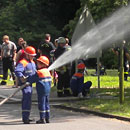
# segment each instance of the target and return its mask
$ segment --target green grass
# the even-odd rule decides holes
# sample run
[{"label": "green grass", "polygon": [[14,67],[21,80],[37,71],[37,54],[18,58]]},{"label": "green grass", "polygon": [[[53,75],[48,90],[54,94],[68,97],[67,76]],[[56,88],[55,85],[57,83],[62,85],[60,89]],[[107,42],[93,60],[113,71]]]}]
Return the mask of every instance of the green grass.
[{"label": "green grass", "polygon": [[130,97],[129,99],[128,97],[122,105],[119,104],[119,99],[99,99],[94,98],[87,100],[79,101],[75,103],[71,103],[65,104],[65,105],[74,107],[79,108],[85,109],[92,110],[96,111],[110,114],[123,116],[126,117],[130,117]]},{"label": "green grass", "polygon": [[93,110],[106,113],[123,116],[128,117],[130,117],[130,77],[128,77],[128,81],[124,81],[124,91],[125,99],[123,104],[121,105],[119,102],[119,82],[118,71],[116,70],[107,70],[107,75],[101,76],[100,77],[100,89],[98,89],[98,80],[97,76],[92,76],[90,75],[95,73],[95,70],[88,70],[88,74],[89,75],[85,76],[85,81],[89,81],[88,80],[92,81],[92,85],[93,84],[91,89],[90,96],[91,98],[88,100],[83,100],[72,103],[67,103],[67,105],[79,108],[90,109],[88,110]]},{"label": "green grass", "polygon": [[[107,74],[107,75],[100,76],[100,87],[103,88],[118,88],[119,86],[119,80],[118,71],[116,70],[106,70]],[[91,69],[89,71],[88,69],[88,74],[89,75],[85,76],[85,81],[89,81],[88,80],[92,81],[93,84],[92,87],[97,88],[98,86],[98,77],[96,76],[92,76],[90,75],[95,73],[95,70]],[[124,86],[125,88],[130,87],[130,77],[128,77],[128,81],[124,81]]]}]

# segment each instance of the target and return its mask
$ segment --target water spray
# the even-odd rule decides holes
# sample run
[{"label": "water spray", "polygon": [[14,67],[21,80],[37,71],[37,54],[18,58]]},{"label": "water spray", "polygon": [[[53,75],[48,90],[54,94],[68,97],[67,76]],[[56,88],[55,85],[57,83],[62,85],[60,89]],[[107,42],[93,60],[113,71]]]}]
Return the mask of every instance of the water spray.
[{"label": "water spray", "polygon": [[68,63],[85,56],[87,58],[88,58],[95,54],[102,49],[108,48],[109,47],[114,43],[119,43],[119,41],[122,41],[124,37],[126,37],[129,31],[130,25],[130,18],[129,14],[130,10],[130,6],[126,7],[123,7],[114,13],[113,14],[111,17],[109,17],[99,24],[86,33],[80,38],[76,40],[75,44],[72,46],[72,50],[70,50],[66,52],[57,59],[49,68],[49,70],[52,70],[62,66]]}]

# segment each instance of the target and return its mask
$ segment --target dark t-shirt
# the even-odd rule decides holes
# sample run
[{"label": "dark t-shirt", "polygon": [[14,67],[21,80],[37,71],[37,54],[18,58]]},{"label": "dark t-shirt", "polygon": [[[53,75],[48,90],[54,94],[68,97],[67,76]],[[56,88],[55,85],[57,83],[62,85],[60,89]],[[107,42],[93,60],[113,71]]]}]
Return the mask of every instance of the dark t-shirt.
[{"label": "dark t-shirt", "polygon": [[18,52],[19,52],[20,49],[21,51],[22,47],[18,45],[17,48],[16,54]]},{"label": "dark t-shirt", "polygon": [[56,59],[65,52],[71,49],[71,46],[67,45],[63,47],[60,47],[60,46],[55,50],[54,55]]},{"label": "dark t-shirt", "polygon": [[54,56],[56,59],[63,54],[66,50],[66,48],[65,47],[61,48],[63,47],[59,47],[55,50],[54,55]]},{"label": "dark t-shirt", "polygon": [[41,49],[42,55],[47,56],[50,60],[50,52],[55,49],[55,47],[52,42],[41,42],[38,48],[40,51]]}]

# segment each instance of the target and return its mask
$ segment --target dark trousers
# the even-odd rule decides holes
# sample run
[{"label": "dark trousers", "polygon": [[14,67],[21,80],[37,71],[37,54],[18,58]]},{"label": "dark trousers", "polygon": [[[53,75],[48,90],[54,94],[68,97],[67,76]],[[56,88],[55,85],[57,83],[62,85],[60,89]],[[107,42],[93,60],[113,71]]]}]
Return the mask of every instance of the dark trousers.
[{"label": "dark trousers", "polygon": [[[85,97],[90,91],[90,87],[92,86],[92,82],[90,81],[85,82],[87,83],[83,83],[83,86],[78,86],[81,87],[82,87],[82,95]],[[74,97],[75,95],[77,97],[79,93],[79,91],[77,89],[72,91]]]},{"label": "dark trousers", "polygon": [[67,71],[64,73],[57,72],[58,76],[57,90],[58,93],[63,93],[64,91],[64,94],[68,94],[70,92],[69,88],[70,90],[70,75],[69,71]]},{"label": "dark trousers", "polygon": [[9,58],[4,58],[2,59],[3,63],[3,80],[7,80],[8,74],[8,70],[9,68],[12,75],[14,81],[15,79],[14,67],[14,63],[13,58],[7,57]]},{"label": "dark trousers", "polygon": [[28,120],[30,115],[31,108],[31,104],[32,100],[31,102],[32,94],[32,87],[30,86],[26,87],[22,90],[23,97],[22,100],[22,119],[24,120]]},{"label": "dark trousers", "polygon": [[124,67],[124,80],[127,80],[129,71],[129,66],[128,68],[126,64]]}]

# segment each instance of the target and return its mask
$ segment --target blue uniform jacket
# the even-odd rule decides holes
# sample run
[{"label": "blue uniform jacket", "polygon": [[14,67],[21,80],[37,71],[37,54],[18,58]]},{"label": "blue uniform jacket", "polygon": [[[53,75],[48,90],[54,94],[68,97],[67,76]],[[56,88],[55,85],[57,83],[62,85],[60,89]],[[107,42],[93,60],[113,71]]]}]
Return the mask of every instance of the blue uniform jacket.
[{"label": "blue uniform jacket", "polygon": [[[36,66],[33,60],[31,61],[25,60],[27,59],[22,59],[18,64],[16,67],[15,72],[16,76],[19,78],[25,76],[25,77],[30,76],[35,74],[36,70]],[[22,84],[20,80],[20,86]]]},{"label": "blue uniform jacket", "polygon": [[32,83],[36,82],[36,88],[39,95],[44,95],[45,96],[49,95],[51,87],[51,75],[48,69],[46,68],[38,70],[35,74],[29,77],[28,80],[31,84]]},{"label": "blue uniform jacket", "polygon": [[84,81],[84,75],[81,73],[75,73],[72,77],[70,81],[70,87],[73,93],[74,92],[78,93],[82,92]]}]

